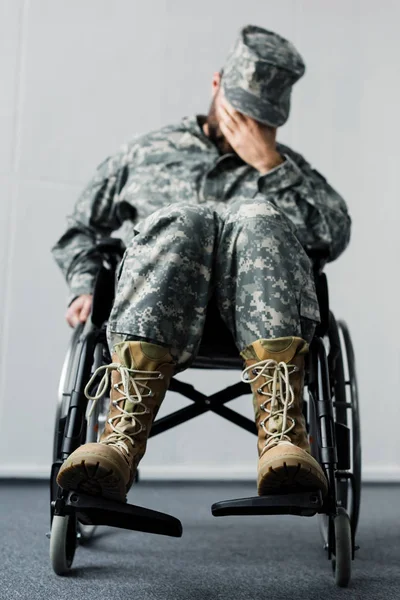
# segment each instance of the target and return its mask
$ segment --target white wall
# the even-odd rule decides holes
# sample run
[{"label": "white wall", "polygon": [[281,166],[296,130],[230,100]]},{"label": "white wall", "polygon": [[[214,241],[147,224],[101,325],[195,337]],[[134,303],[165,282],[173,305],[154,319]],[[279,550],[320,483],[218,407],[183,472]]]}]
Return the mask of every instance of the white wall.
[{"label": "white wall", "polygon": [[[63,320],[66,287],[50,256],[49,249],[63,230],[64,219],[96,164],[132,135],[207,109],[211,75],[221,64],[240,27],[251,22],[275,30],[295,42],[308,64],[307,75],[295,88],[292,117],[280,138],[305,154],[346,197],[355,223],[351,248],[329,271],[332,304],[336,313],[350,323],[357,354],[362,407],[365,477],[372,479],[400,479],[398,303],[398,148],[400,92],[398,73],[400,4],[393,0],[262,0],[233,1],[135,0],[0,0],[0,350],[0,475],[48,475],[54,411],[60,368],[70,333]],[[143,467],[143,476],[255,476],[255,439],[218,418],[207,415],[152,440]],[[193,370],[185,375],[207,392],[234,381],[236,374],[214,374],[206,379]],[[184,404],[171,394],[162,413]],[[234,404],[251,416],[250,398],[243,398]]]}]

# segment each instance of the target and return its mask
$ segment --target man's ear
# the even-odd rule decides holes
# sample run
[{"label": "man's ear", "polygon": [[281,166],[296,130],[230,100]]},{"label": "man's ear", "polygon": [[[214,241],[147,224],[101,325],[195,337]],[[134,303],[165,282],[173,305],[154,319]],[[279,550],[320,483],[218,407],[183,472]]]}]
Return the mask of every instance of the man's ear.
[{"label": "man's ear", "polygon": [[221,79],[221,74],[220,72],[216,72],[213,74],[212,85],[212,96],[215,97],[220,87]]}]

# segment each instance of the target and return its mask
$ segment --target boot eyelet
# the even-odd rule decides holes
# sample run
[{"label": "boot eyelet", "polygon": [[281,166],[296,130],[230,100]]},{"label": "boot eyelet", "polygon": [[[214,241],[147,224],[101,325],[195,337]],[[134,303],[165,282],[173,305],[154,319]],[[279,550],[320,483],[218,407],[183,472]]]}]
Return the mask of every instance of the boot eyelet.
[{"label": "boot eyelet", "polygon": [[263,393],[263,392],[262,388],[258,388],[257,391],[258,394],[262,395]]},{"label": "boot eyelet", "polygon": [[259,372],[255,369],[253,369],[252,372],[253,375],[257,375],[258,373]]}]

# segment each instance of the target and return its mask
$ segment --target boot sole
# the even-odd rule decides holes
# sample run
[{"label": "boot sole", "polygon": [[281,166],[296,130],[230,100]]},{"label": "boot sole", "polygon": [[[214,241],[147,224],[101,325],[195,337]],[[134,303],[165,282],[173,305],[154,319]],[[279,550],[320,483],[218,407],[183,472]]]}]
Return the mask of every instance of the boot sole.
[{"label": "boot sole", "polygon": [[67,459],[61,468],[57,476],[57,483],[63,490],[81,492],[93,496],[100,496],[106,499],[121,502],[126,502],[126,485],[121,475],[112,462],[107,460],[102,457],[100,461],[98,456],[94,456],[87,455],[85,458]]},{"label": "boot sole", "polygon": [[258,494],[261,496],[272,494],[287,493],[291,493],[303,491],[321,491],[323,496],[327,495],[328,487],[326,479],[322,471],[310,464],[296,457],[285,456],[283,460],[274,460],[269,464],[263,466],[262,473],[258,483]]}]

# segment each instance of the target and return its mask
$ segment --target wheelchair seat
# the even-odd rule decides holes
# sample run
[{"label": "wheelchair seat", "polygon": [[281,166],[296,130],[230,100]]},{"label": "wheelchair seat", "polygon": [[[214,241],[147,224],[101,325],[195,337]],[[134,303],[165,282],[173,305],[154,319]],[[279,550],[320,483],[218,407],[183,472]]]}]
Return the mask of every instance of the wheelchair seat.
[{"label": "wheelchair seat", "polygon": [[[215,298],[213,296],[208,305],[205,325],[201,342],[198,354],[191,368],[216,369],[241,369],[243,361],[240,356],[232,335],[222,318],[219,312]],[[217,337],[215,332],[218,332]]]}]

